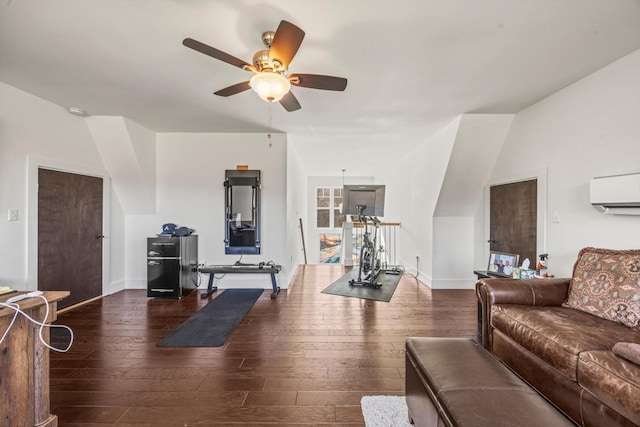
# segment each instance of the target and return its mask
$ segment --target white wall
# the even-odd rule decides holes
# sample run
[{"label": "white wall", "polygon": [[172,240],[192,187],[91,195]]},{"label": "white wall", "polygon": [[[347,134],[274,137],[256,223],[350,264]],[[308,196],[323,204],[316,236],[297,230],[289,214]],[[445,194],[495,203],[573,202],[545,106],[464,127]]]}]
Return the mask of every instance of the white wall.
[{"label": "white wall", "polygon": [[[640,248],[640,218],[636,216],[604,216],[589,204],[589,179],[595,176],[640,172],[640,52],[637,51],[522,111],[515,115],[486,185],[520,179],[529,172],[534,173],[544,187],[539,201],[542,213],[538,223],[539,234],[538,247],[550,254],[550,271],[558,276],[570,276],[578,251],[584,246],[598,246],[610,248]],[[386,183],[388,213],[402,222],[398,247],[401,262],[409,272],[415,273],[415,258],[419,256],[420,279],[434,288],[473,286],[474,279],[465,280],[465,272],[485,268],[484,251],[486,244],[486,200],[479,190],[477,196],[463,198],[465,217],[450,216],[460,210],[460,199],[434,217],[436,206],[445,177],[445,170],[456,170],[455,181],[477,175],[461,173],[459,161],[451,155],[461,126],[459,118],[403,157],[388,170],[375,177],[377,182]],[[551,222],[554,211],[560,217],[560,222]],[[505,122],[498,124],[504,129]]]},{"label": "white wall", "polygon": [[[589,204],[589,181],[592,177],[627,173],[640,171],[640,49],[522,111],[515,118],[491,178],[518,174],[519,169],[548,168],[548,196],[546,216],[548,225],[547,248],[550,255],[549,264],[550,271],[557,276],[569,277],[577,254],[582,247],[591,246],[620,249],[640,247],[640,216],[603,215]],[[559,222],[552,222],[552,213],[557,211]]]},{"label": "white wall", "polygon": [[288,262],[291,267],[287,281],[290,282],[297,266],[304,263],[304,254],[300,227],[299,224],[301,218],[303,221],[303,231],[305,234],[305,240],[308,240],[308,224],[305,219],[307,218],[307,197],[306,176],[296,148],[295,141],[287,139],[287,220],[286,229]]},{"label": "white wall", "polygon": [[85,118],[95,144],[110,175],[114,191],[118,197],[122,209],[125,214],[155,214],[156,196],[155,182],[156,178],[156,133],[149,130],[121,116],[93,116]]},{"label": "white wall", "polygon": [[[126,215],[126,288],[146,288],[146,238],[159,233],[163,224],[169,222],[195,229],[199,237],[199,262],[209,264],[231,264],[240,259],[240,255],[226,255],[224,247],[225,227],[224,196],[225,169],[235,169],[237,165],[248,165],[250,169],[261,170],[262,247],[260,255],[243,255],[242,262],[272,261],[284,267],[278,278],[280,287],[286,288],[290,268],[287,253],[287,227],[286,186],[287,160],[286,134],[273,134],[269,140],[266,134],[186,133],[163,133],[157,135],[156,155],[157,159],[156,175],[157,207],[155,215]],[[227,275],[217,282],[220,288],[239,287],[256,287],[271,288],[270,275]],[[208,276],[203,275],[202,279],[206,283]]]},{"label": "white wall", "polygon": [[[29,230],[28,218],[36,212],[27,212],[30,194],[28,184],[29,163],[51,165],[63,170],[78,172],[89,171],[104,174],[104,166],[83,118],[71,115],[64,108],[0,82],[0,185],[0,285],[7,285],[19,290],[36,289],[35,277],[29,277],[29,253],[37,254],[34,247],[28,247],[29,235],[34,234],[34,230]],[[7,212],[10,208],[19,210],[19,221],[7,222]]]},{"label": "white wall", "polygon": [[[520,175],[523,169],[547,171],[547,248],[551,273],[568,276],[581,247],[640,248],[640,218],[636,216],[605,216],[589,205],[588,182],[593,176],[640,172],[640,50],[631,54],[517,114],[489,181]],[[297,218],[309,217],[306,174],[297,161],[298,150],[288,150],[285,135],[273,134],[271,149],[264,134],[179,134],[157,135],[156,215],[125,215],[116,195],[112,194],[111,209],[111,291],[124,287],[146,287],[145,238],[158,232],[164,222],[174,222],[196,228],[200,237],[200,263],[232,263],[237,258],[224,254],[223,171],[242,163],[263,171],[263,255],[245,257],[246,261],[271,260],[286,267],[279,282],[284,287],[300,257]],[[28,159],[38,158],[55,165],[68,165],[69,169],[103,171],[105,167],[84,119],[69,114],[63,108],[0,82],[0,284],[25,289],[29,286],[28,259]],[[429,284],[433,277],[434,264],[445,269],[451,257],[438,258],[436,254],[448,239],[433,236],[435,210],[460,122],[458,117],[439,132],[396,160],[390,159],[390,167],[375,177],[375,182],[387,185],[385,219],[402,222],[398,237],[398,259],[409,271],[415,273],[416,256],[420,257],[420,279]],[[476,253],[486,239],[477,229],[484,221],[484,207],[477,207],[474,219],[462,228],[473,234],[475,250],[466,255],[479,267]],[[6,213],[10,208],[19,210],[20,220],[13,222],[6,221]],[[271,287],[267,277],[258,279],[265,288]],[[226,285],[243,286],[229,277]],[[561,218],[557,223],[551,220],[553,211]],[[445,226],[450,217],[443,215],[441,225]],[[454,240],[469,240],[457,234]]]},{"label": "white wall", "polygon": [[110,229],[111,231],[109,239],[110,247],[110,282],[103,285],[103,292],[105,295],[117,292],[125,288],[126,281],[125,270],[126,248],[126,233],[125,235],[126,226],[125,215],[116,194],[112,190],[111,195],[111,220]]},{"label": "white wall", "polygon": [[[385,219],[402,222],[398,233],[397,251],[399,264],[404,266],[407,271],[414,274],[419,270],[419,279],[425,283],[431,284],[433,268],[433,216],[461,118],[457,117],[450,124],[406,154],[400,157],[386,170],[376,177],[376,183],[386,184]],[[416,257],[420,257],[419,267],[416,267]]]},{"label": "white wall", "polygon": [[472,239],[474,235],[474,217],[447,217],[439,216],[433,218],[433,267],[430,287],[434,289],[451,289],[470,288],[476,280],[469,280],[468,276],[473,276],[474,245]]},{"label": "white wall", "polygon": [[476,278],[473,272],[476,247],[475,243],[474,217],[482,201],[484,185],[490,175],[506,137],[514,115],[502,114],[465,114],[461,118],[434,214],[433,232],[434,246],[433,257],[432,288],[473,288]]},{"label": "white wall", "polygon": [[[279,286],[286,288],[290,271],[287,243],[288,238],[286,201],[287,175],[286,135],[274,134],[269,142],[264,134],[162,134],[157,136],[158,143],[150,147],[147,140],[156,136],[139,127],[125,120],[145,180],[155,178],[155,182],[147,183],[146,188],[157,186],[151,196],[156,199],[155,213],[140,215],[129,214],[124,211],[116,192],[107,191],[107,226],[111,231],[105,240],[107,266],[103,293],[108,294],[124,288],[146,288],[146,238],[160,232],[161,225],[169,221],[196,228],[200,237],[200,263],[233,263],[238,257],[224,254],[224,171],[242,163],[262,171],[263,250],[261,255],[245,256],[243,261],[272,260],[285,268],[278,278]],[[109,176],[85,118],[70,115],[64,108],[7,85],[0,83],[0,202],[0,284],[20,289],[35,289],[36,283],[32,266],[37,255],[33,242],[34,229],[26,220],[34,214],[27,212],[30,197],[28,177],[33,165],[41,164],[63,170],[102,175],[109,183]],[[219,286],[261,286],[268,289],[271,285],[269,275],[229,276]],[[3,220],[8,209],[19,209],[19,221]],[[300,179],[297,193],[305,192],[304,180]],[[149,156],[149,148],[158,152]]]}]

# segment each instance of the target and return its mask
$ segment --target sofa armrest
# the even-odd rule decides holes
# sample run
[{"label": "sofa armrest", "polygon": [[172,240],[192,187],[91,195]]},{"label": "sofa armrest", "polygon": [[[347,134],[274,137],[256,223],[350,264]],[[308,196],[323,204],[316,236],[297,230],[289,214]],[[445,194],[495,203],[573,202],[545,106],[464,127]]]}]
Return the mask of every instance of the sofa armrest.
[{"label": "sofa armrest", "polygon": [[495,304],[514,304],[538,306],[559,306],[566,300],[568,294],[570,279],[566,278],[550,279],[530,279],[524,280],[503,278],[483,278],[476,283],[476,292],[478,299],[479,335],[481,336],[483,346],[490,351],[492,350],[491,333],[491,306]]},{"label": "sofa armrest", "polygon": [[476,286],[484,287],[486,291],[490,304],[503,304],[540,305],[560,305],[567,299],[570,279],[566,278],[550,279],[528,279],[524,280],[514,279],[485,279],[480,280]]}]

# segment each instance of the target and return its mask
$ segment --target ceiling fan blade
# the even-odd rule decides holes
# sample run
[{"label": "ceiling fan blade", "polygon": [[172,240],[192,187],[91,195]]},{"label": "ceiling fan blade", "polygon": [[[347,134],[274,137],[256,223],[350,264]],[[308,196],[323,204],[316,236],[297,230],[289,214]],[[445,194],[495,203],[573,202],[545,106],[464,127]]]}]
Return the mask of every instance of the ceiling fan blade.
[{"label": "ceiling fan blade", "polygon": [[275,33],[273,40],[269,49],[269,60],[272,61],[276,60],[282,64],[284,68],[288,68],[289,64],[297,52],[302,42],[305,35],[305,32],[298,27],[291,23],[283,20],[279,25]]},{"label": "ceiling fan blade", "polygon": [[244,69],[248,70],[252,70],[255,68],[252,65],[242,60],[210,46],[190,38],[183,39],[183,45],[190,48],[209,56],[227,63],[234,66]]},{"label": "ceiling fan blade", "polygon": [[249,81],[244,81],[220,90],[213,93],[216,95],[226,97],[245,91],[250,89]]},{"label": "ceiling fan blade", "polygon": [[284,108],[289,112],[295,111],[301,109],[301,106],[297,99],[290,90],[283,98],[279,101]]},{"label": "ceiling fan blade", "polygon": [[337,91],[344,91],[347,85],[347,79],[345,78],[324,75],[306,74],[291,74],[289,77],[291,84],[297,86],[317,89]]}]

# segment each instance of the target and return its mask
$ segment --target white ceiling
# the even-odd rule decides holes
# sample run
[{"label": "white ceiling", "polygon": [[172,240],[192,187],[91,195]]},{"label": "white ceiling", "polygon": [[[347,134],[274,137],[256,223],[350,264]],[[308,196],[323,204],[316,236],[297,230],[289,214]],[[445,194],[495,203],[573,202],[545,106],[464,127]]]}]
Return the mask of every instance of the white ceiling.
[{"label": "white ceiling", "polygon": [[[122,115],[156,132],[284,132],[297,147],[308,174],[339,175],[344,167],[351,174],[367,174],[394,155],[423,140],[461,113],[514,113],[631,52],[640,48],[640,0],[208,0],[4,0],[0,6],[0,81],[66,107],[79,107],[91,115]],[[249,62],[256,51],[262,49],[261,33],[275,28],[285,18],[307,32],[302,46],[289,68],[290,72],[334,75],[349,78],[345,93],[299,88],[293,90],[303,109],[288,114],[279,104],[269,105],[250,90],[225,99],[212,92],[249,78],[249,73],[182,46],[182,40],[188,36]]]}]

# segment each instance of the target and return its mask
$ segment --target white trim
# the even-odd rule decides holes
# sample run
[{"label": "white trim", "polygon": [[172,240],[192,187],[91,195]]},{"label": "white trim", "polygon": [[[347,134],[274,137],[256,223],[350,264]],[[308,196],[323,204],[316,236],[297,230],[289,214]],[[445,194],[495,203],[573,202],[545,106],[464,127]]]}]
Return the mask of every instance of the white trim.
[{"label": "white trim", "polygon": [[401,260],[400,261],[399,265],[404,268],[404,273],[411,275],[423,284],[429,288],[433,290],[433,278],[429,275],[428,275],[423,272],[418,273],[418,271],[413,267],[409,265],[410,264]]},{"label": "white trim", "polygon": [[[541,167],[535,169],[520,171],[512,175],[500,177],[490,178],[485,186],[484,193],[484,241],[487,242],[490,238],[490,186],[507,184],[535,179],[537,180],[537,237],[536,246],[537,254],[547,253],[547,194],[548,190],[547,185],[547,167]],[[489,260],[489,245],[485,245],[485,254],[484,259]],[[536,260],[530,260],[533,266],[536,264]]]},{"label": "white trim", "polygon": [[111,187],[109,174],[105,170],[93,169],[80,165],[63,162],[56,160],[31,156],[27,156],[27,243],[26,247],[27,265],[27,290],[36,290],[38,281],[38,169],[41,168],[103,178],[103,233],[104,237],[102,248],[102,295],[105,295],[105,288],[110,282],[110,215],[110,191]]}]

